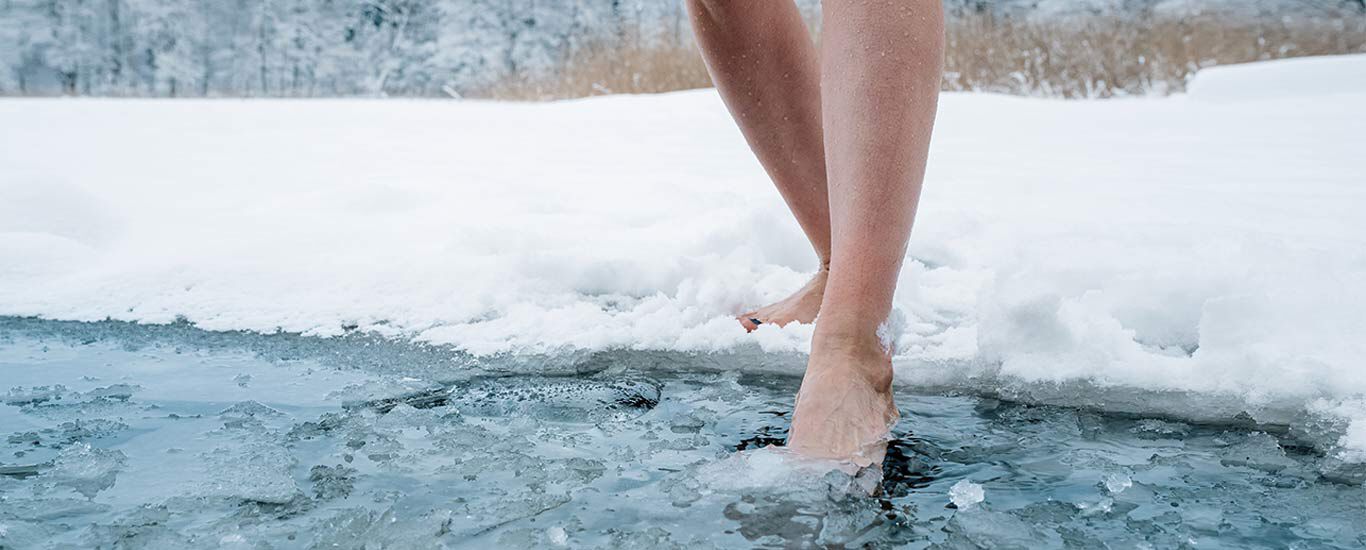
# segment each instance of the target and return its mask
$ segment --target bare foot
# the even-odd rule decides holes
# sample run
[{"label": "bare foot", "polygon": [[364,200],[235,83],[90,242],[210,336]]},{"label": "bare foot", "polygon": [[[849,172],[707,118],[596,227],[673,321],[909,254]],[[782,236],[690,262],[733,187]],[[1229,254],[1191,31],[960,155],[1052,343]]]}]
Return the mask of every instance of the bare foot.
[{"label": "bare foot", "polygon": [[860,338],[836,337],[817,334],[797,399],[787,446],[797,453],[817,458],[847,461],[860,468],[883,462],[890,429],[899,417],[892,395],[892,369],[890,353],[883,349],[875,334]]},{"label": "bare foot", "polygon": [[788,297],[780,301],[753,311],[747,312],[737,317],[748,332],[752,332],[761,324],[773,324],[781,327],[792,322],[796,322],[805,324],[814,322],[819,311],[828,277],[828,270],[822,267],[807,284]]}]

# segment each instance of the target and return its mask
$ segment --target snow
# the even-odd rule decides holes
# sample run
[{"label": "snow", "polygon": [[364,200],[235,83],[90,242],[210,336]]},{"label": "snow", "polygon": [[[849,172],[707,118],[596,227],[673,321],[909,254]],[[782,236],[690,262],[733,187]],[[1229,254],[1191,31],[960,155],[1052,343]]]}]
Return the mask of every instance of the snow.
[{"label": "snow", "polygon": [[1282,98],[1307,98],[1317,96],[1340,95],[1359,96],[1366,87],[1366,55],[1345,55],[1268,61],[1259,63],[1222,66],[1203,69],[1188,87],[1188,93],[1191,97],[1219,102],[1235,100],[1260,100]]},{"label": "snow", "polygon": [[[800,352],[808,350],[811,326],[767,326],[747,335],[730,315],[779,298],[804,283],[816,261],[712,90],[534,104],[462,101],[2,100],[0,113],[0,315],[164,323],[182,318],[204,329],[339,335],[349,326],[391,337],[445,344],[476,354],[548,355],[614,349],[695,352]],[[1332,421],[1344,459],[1366,460],[1366,368],[1366,226],[1360,128],[1366,127],[1366,88],[1356,85],[1366,56],[1273,62],[1211,71],[1196,78],[1191,96],[1100,101],[1061,101],[963,93],[943,96],[924,198],[895,304],[907,323],[896,339],[898,382],[904,387],[949,388],[1082,406],[1209,419],[1247,412],[1259,421],[1288,422],[1305,413]]]}]

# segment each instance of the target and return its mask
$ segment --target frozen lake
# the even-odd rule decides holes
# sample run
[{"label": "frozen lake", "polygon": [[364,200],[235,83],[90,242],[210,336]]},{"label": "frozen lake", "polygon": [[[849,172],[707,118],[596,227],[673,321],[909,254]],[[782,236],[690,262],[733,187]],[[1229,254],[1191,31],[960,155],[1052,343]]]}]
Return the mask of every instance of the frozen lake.
[{"label": "frozen lake", "polygon": [[7,388],[0,414],[0,548],[56,548],[64,545],[138,548],[621,547],[704,547],[896,544],[911,548],[1032,547],[1351,548],[1366,544],[1359,522],[1366,514],[1362,467],[1329,457],[1282,428],[1234,422],[1209,424],[1016,403],[972,395],[898,393],[902,415],[878,497],[859,496],[849,475],[810,473],[762,447],[783,440],[798,378],[785,374],[739,374],[761,361],[786,362],[792,357],[630,352],[589,353],[544,366],[527,359],[472,358],[449,348],[403,344],[362,336],[331,338],[208,332],[182,325],[142,326],[117,322],[79,323],[0,318],[0,368]]},{"label": "frozen lake", "polygon": [[905,328],[896,335],[896,383],[903,415],[878,497],[855,496],[870,479],[820,472],[763,447],[781,440],[813,327],[769,325],[747,334],[732,316],[784,296],[806,281],[815,265],[808,245],[712,90],[536,104],[465,101],[242,101],[0,100],[0,547],[352,547],[904,545],[910,547],[1361,547],[1366,467],[1366,190],[1362,177],[1366,55],[1224,66],[1200,73],[1184,96],[1104,101],[1060,101],[973,94],[943,95],[924,196],[894,302]]}]

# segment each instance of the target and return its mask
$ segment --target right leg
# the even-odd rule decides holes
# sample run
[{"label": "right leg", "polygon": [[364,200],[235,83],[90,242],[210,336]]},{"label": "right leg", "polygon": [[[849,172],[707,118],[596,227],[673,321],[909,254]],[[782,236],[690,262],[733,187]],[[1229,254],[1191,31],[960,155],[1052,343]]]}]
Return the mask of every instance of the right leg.
[{"label": "right leg", "polygon": [[716,87],[749,144],[790,208],[817,254],[821,267],[810,283],[785,300],[739,316],[743,326],[752,331],[759,321],[781,325],[794,321],[806,323],[814,321],[823,297],[831,252],[831,231],[822,128],[819,60],[814,44],[795,4],[789,0],[777,2],[748,0],[688,0],[687,4],[697,39]]},{"label": "right leg", "polygon": [[823,92],[832,217],[833,262],[820,323],[812,336],[812,350],[794,411],[788,447],[806,455],[853,460],[860,465],[882,462],[886,434],[898,415],[892,396],[892,351],[879,327],[888,317],[922,188],[942,73],[944,34],[942,0],[823,0],[825,22]]}]

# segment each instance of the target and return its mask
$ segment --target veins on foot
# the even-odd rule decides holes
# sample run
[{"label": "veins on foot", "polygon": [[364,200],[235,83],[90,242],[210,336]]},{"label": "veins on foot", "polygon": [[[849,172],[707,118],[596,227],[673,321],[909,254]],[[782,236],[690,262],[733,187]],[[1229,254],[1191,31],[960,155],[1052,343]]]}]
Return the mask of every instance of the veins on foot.
[{"label": "veins on foot", "polygon": [[875,337],[865,337],[853,342],[849,339],[817,337],[796,402],[788,445],[793,451],[810,457],[847,461],[861,468],[881,463],[886,451],[886,443],[892,427],[900,416],[892,397],[892,368],[890,355],[882,349]]}]

